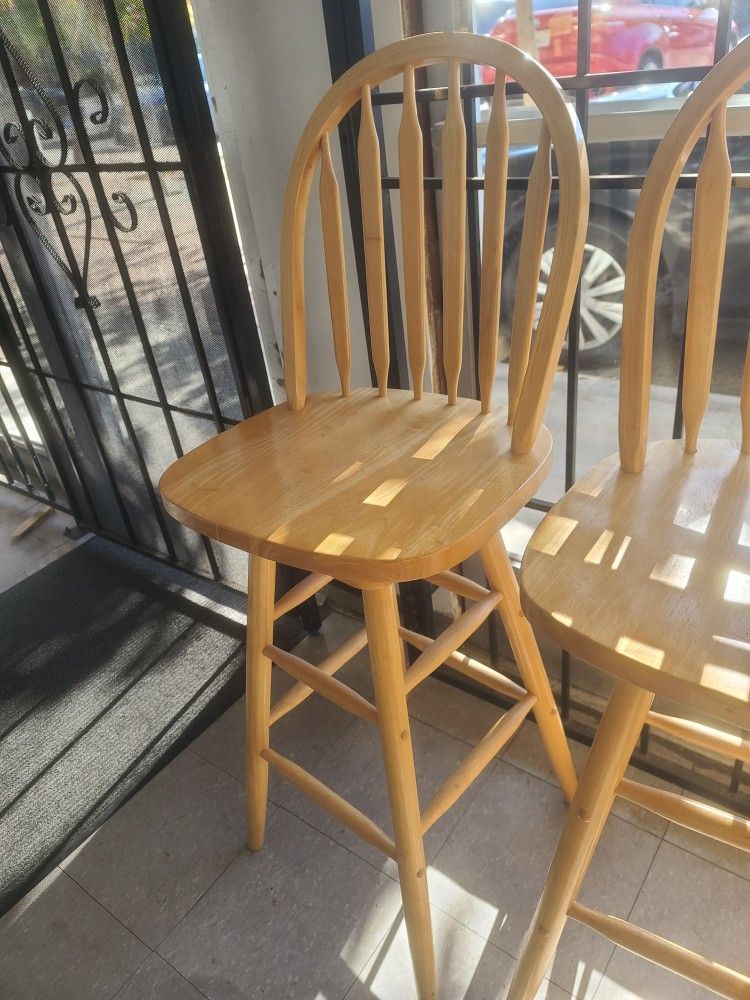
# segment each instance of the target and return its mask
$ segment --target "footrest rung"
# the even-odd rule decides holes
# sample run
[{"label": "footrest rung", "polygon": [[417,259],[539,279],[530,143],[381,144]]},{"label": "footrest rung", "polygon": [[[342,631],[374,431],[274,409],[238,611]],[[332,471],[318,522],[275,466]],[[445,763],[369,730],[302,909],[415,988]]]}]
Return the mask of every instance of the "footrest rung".
[{"label": "footrest rung", "polygon": [[[314,668],[321,674],[332,676],[345,665],[362,649],[367,645],[367,633],[364,626],[348,638],[334,651]],[[288,691],[272,706],[269,723],[272,725],[303,702],[313,693],[313,689],[307,683],[299,682]]]},{"label": "footrest rung", "polygon": [[357,835],[392,858],[396,856],[395,844],[376,823],[308,772],[291,760],[268,747],[260,755],[265,759],[292,783],[319,805],[331,813]]},{"label": "footrest rung", "polygon": [[262,652],[281,668],[343,709],[373,724],[378,720],[375,706],[336,678],[323,673],[316,667],[301,658],[274,645],[267,645]]},{"label": "footrest rung", "polygon": [[738,759],[750,764],[750,740],[714,729],[713,727],[656,712],[650,710],[646,719],[646,724],[701,748],[710,750],[732,760]]},{"label": "footrest rung", "polygon": [[620,918],[605,914],[574,901],[568,911],[568,915],[589,927],[615,944],[717,993],[732,1000],[750,997],[750,978],[717,963],[708,960],[694,952]]},{"label": "footrest rung", "polygon": [[445,571],[427,578],[430,583],[452,592],[457,595],[473,601],[483,600],[491,593],[487,588],[453,571]]},{"label": "footrest rung", "polygon": [[429,645],[406,672],[404,679],[405,688],[407,693],[433,672],[475,632],[502,600],[502,595],[498,592],[491,592],[485,598],[474,605],[458,617],[439,637],[431,641]]},{"label": "footrest rung", "polygon": [[617,795],[645,808],[657,814],[665,819],[729,845],[750,852],[750,821],[741,818],[730,812],[669,791],[650,787],[628,779],[623,779],[617,789]]},{"label": "footrest rung", "polygon": [[311,597],[325,586],[333,581],[333,577],[320,573],[311,573],[292,588],[275,603],[273,615],[274,621],[295,608]]},{"label": "footrest rung", "polygon": [[425,833],[456,801],[494,757],[516,732],[537,700],[535,695],[525,694],[524,698],[505,713],[474,748],[468,754],[457,768],[441,787],[429,803],[422,814],[421,820],[422,832]]},{"label": "footrest rung", "polygon": [[[444,664],[504,696],[519,700],[527,694],[526,689],[497,671],[481,662],[457,651],[445,658]],[[399,630],[400,636],[410,645],[421,650],[426,650],[435,640],[401,626]]]}]

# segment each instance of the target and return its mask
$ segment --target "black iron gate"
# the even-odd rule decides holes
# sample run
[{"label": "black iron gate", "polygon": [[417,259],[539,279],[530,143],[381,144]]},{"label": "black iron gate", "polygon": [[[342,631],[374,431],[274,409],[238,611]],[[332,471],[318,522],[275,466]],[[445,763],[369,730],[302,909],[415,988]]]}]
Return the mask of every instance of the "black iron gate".
[{"label": "black iron gate", "polygon": [[[187,532],[164,515],[157,494],[158,476],[173,458],[272,401],[233,224],[204,84],[185,0],[0,0],[0,482],[71,511],[81,526],[206,574],[236,580],[245,572],[229,551]],[[31,421],[18,411],[24,399]]]}]

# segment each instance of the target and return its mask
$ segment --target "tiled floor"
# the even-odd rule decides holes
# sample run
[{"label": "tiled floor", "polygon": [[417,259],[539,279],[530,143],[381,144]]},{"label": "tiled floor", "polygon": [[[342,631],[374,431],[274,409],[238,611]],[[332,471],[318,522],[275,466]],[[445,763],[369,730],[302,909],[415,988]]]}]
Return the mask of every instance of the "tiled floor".
[{"label": "tiled floor", "polygon": [[[411,1000],[414,992],[395,869],[285,784],[272,782],[266,847],[254,855],[245,850],[242,774],[242,703],[238,703],[192,744],[0,922],[0,996],[5,1000],[343,1000]],[[429,878],[442,1000],[488,1000],[504,996],[566,809],[538,744],[536,728],[528,722],[506,752],[428,835]],[[584,901],[634,919],[728,964],[747,963],[750,928],[750,865],[728,848],[714,849],[630,807],[612,816],[582,892]],[[371,730],[314,697],[273,731],[274,745],[366,808],[377,822],[389,826],[378,750]],[[572,996],[608,1000],[689,1000],[710,995],[621,952],[572,921],[540,997],[557,1000]],[[413,736],[425,798],[496,717],[491,706],[430,679],[413,696]],[[318,660],[355,626],[344,617],[331,616],[320,637],[304,640],[300,654]],[[365,652],[343,670],[341,676],[366,695],[371,689]]]},{"label": "tiled floor", "polygon": [[27,577],[81,542],[68,539],[64,533],[64,528],[75,526],[71,516],[56,511],[21,540],[12,541],[12,534],[21,522],[43,506],[31,498],[0,486],[0,593]]}]

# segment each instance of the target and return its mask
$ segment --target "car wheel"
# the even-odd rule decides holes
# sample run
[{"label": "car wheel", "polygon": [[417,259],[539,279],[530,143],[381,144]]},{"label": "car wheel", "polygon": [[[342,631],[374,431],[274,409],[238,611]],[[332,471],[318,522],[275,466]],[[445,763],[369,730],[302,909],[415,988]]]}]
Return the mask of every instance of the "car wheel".
[{"label": "car wheel", "polygon": [[642,56],[638,66],[638,70],[652,70],[661,69],[663,64],[661,57],[654,53],[647,53]]}]

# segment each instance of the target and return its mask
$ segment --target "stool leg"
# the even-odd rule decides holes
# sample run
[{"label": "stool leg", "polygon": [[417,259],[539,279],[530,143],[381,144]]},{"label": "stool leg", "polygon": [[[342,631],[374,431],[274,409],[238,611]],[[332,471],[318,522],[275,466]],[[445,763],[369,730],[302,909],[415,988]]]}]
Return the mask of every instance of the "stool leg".
[{"label": "stool leg", "polygon": [[436,975],[430,911],[420,814],[404,682],[404,648],[398,633],[398,614],[394,586],[362,591],[372,666],[375,695],[390,801],[405,920],[420,1000],[432,1000],[436,995]]},{"label": "stool leg", "polygon": [[506,1000],[526,1000],[535,996],[556,949],[570,908],[582,882],[612,806],[615,794],[654,698],[653,694],[622,681],[617,685],[605,711],[584,768],[557,847],[541,898]]},{"label": "stool leg", "polygon": [[576,788],[577,778],[559,714],[533,631],[521,608],[518,585],[502,539],[499,533],[482,547],[480,555],[491,588],[504,594],[498,609],[525,687],[529,693],[536,695],[537,701],[533,710],[542,740],[559,783],[568,802],[572,800]]},{"label": "stool leg", "polygon": [[268,780],[268,762],[259,755],[269,746],[269,725],[272,663],[262,652],[265,647],[273,642],[273,618],[276,562],[250,555],[248,579],[248,614],[246,660],[246,778],[247,842],[250,850],[257,851],[263,846],[267,806]]}]

